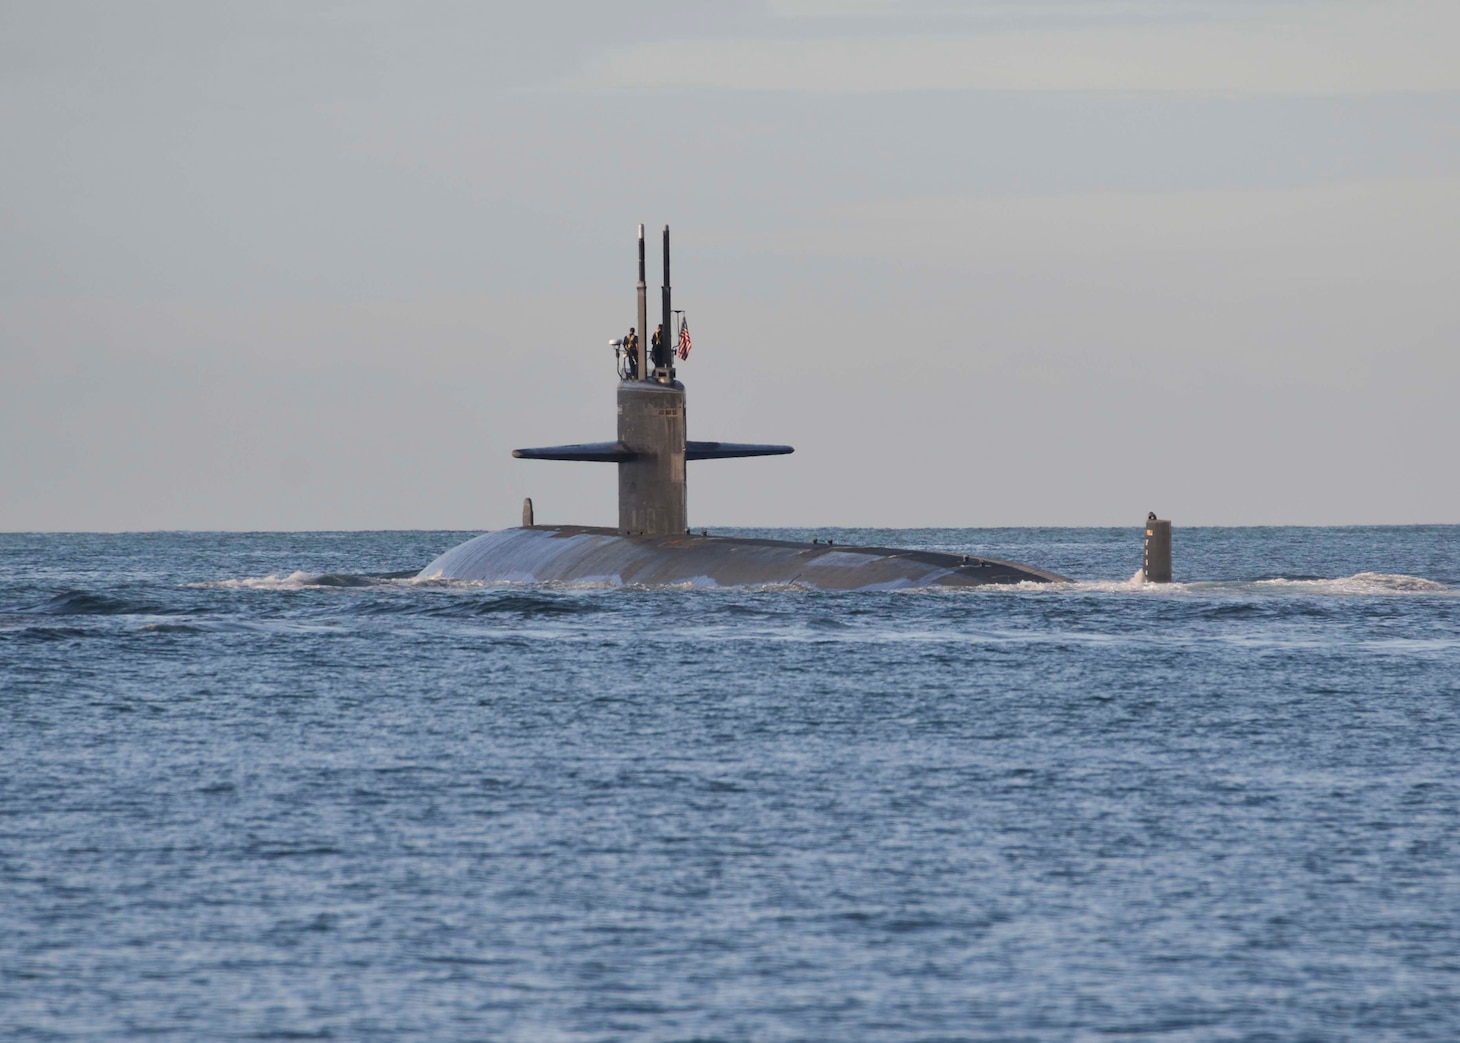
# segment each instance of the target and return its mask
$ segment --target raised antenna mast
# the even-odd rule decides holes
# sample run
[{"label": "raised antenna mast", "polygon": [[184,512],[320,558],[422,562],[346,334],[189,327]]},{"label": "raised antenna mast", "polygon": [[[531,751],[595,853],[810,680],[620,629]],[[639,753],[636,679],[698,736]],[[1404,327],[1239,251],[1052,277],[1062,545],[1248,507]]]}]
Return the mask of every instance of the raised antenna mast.
[{"label": "raised antenna mast", "polygon": [[662,299],[662,323],[659,347],[654,360],[656,378],[663,384],[670,384],[674,377],[669,343],[671,324],[670,246],[670,230],[667,224],[663,232],[663,276]]},{"label": "raised antenna mast", "polygon": [[637,288],[638,346],[635,350],[635,362],[637,375],[640,380],[650,380],[649,369],[647,365],[647,349],[650,337],[647,327],[647,294],[645,252],[645,233],[644,226],[641,222],[638,226],[638,279]]}]

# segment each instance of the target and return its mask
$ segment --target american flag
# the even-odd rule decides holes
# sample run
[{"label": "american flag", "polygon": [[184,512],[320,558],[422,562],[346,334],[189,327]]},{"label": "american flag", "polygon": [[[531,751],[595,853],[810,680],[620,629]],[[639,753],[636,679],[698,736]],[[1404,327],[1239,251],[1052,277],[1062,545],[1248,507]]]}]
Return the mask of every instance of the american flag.
[{"label": "american flag", "polygon": [[681,321],[678,342],[678,356],[681,361],[686,360],[692,348],[692,343],[687,324],[682,318]]}]

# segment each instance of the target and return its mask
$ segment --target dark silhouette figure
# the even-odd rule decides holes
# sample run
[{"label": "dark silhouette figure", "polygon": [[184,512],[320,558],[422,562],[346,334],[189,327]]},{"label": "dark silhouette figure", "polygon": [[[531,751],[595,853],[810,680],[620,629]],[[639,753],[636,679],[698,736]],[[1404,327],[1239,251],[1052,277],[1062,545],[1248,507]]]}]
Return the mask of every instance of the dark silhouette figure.
[{"label": "dark silhouette figure", "polygon": [[653,364],[657,367],[667,365],[667,346],[664,341],[663,325],[659,324],[652,336],[651,347]]},{"label": "dark silhouette figure", "polygon": [[624,348],[627,358],[627,366],[626,371],[628,379],[638,379],[638,362],[639,340],[635,328],[631,327],[624,341]]}]

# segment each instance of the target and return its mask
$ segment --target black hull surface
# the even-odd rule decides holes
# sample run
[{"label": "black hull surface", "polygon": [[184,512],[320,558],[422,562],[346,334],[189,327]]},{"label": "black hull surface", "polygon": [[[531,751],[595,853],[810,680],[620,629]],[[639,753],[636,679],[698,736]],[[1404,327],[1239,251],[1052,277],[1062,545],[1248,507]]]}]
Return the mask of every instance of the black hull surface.
[{"label": "black hull surface", "polygon": [[572,526],[535,526],[487,533],[449,550],[423,569],[419,577],[486,582],[556,582],[614,585],[725,587],[790,585],[823,590],[881,590],[1065,581],[1064,577],[1027,566],[973,556],[892,548],[859,547],[712,536],[625,536],[615,530]]}]

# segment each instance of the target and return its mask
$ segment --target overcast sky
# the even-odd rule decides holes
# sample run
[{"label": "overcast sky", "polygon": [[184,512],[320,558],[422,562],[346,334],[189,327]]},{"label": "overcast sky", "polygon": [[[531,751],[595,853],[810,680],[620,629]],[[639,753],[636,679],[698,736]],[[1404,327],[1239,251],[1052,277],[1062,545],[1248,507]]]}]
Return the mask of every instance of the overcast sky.
[{"label": "overcast sky", "polygon": [[493,528],[516,524],[523,495],[534,496],[540,521],[614,524],[613,467],[511,460],[511,448],[614,437],[612,338],[634,322],[634,226],[674,228],[676,305],[689,313],[696,348],[685,366],[691,438],[794,443],[792,457],[690,465],[690,519],[698,525],[1135,525],[1152,509],[1183,524],[1460,522],[1460,60],[1460,4],[1450,0],[1030,0],[978,3],[776,0],[758,3],[0,2],[0,530]]}]

